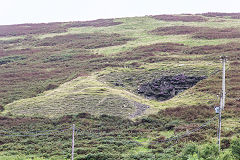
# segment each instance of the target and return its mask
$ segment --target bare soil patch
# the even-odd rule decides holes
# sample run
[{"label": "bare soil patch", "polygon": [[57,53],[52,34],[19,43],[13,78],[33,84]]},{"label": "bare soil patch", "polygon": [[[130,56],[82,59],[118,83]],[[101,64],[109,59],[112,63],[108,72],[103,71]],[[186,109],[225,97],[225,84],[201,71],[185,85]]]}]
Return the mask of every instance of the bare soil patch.
[{"label": "bare soil patch", "polygon": [[130,115],[129,118],[134,118],[138,116],[140,116],[149,108],[151,108],[149,106],[136,102],[134,102],[135,108],[136,106],[135,112]]}]

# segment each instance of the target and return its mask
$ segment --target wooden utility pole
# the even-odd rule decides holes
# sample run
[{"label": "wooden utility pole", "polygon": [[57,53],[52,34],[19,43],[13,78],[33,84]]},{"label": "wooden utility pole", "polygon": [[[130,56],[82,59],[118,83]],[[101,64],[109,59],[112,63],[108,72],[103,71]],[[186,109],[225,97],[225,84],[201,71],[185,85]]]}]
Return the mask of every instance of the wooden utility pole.
[{"label": "wooden utility pole", "polygon": [[75,128],[75,124],[73,124],[72,129],[72,160],[74,160],[74,138]]},{"label": "wooden utility pole", "polygon": [[226,96],[225,89],[225,69],[226,57],[224,56],[221,57],[222,61],[222,71],[223,69],[222,74],[222,98],[223,96],[222,103],[222,108],[224,111],[225,101],[225,94]]},{"label": "wooden utility pole", "polygon": [[218,125],[218,133],[217,137],[218,135],[218,139],[219,153],[220,153],[221,148],[220,144],[221,146],[220,142],[221,136],[221,120],[222,106],[223,102],[222,104],[223,100],[222,102],[223,97],[221,95],[220,99],[221,97],[220,102],[219,116]]},{"label": "wooden utility pole", "polygon": [[226,95],[225,90],[225,67],[226,57],[224,56],[221,57],[222,61],[222,90],[220,100],[220,105],[219,114],[218,129],[218,137],[219,153],[221,149],[220,143],[221,141],[221,115],[223,108],[224,110],[225,102],[225,93]]}]

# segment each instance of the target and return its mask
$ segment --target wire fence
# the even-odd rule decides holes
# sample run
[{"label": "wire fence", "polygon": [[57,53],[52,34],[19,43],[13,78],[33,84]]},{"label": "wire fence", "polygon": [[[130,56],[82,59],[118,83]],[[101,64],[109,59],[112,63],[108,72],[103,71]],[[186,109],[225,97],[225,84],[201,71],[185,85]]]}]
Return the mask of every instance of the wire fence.
[{"label": "wire fence", "polygon": [[[1,136],[36,136],[51,135],[64,132],[72,129],[72,126],[68,126],[66,127],[55,129],[44,130],[34,131],[25,132],[23,131],[17,132],[6,130],[0,130]],[[168,138],[164,140],[158,141],[159,143],[166,142],[167,142],[178,139],[191,134],[199,130],[204,127],[208,124],[212,122],[215,118],[216,120],[217,115],[216,115],[208,121],[203,124],[197,128],[194,129],[187,132],[183,134],[180,134],[176,136],[169,138]],[[80,128],[81,129],[75,129],[75,135],[93,134],[97,135],[100,134],[106,134],[109,132],[105,131],[97,131],[99,132],[92,130],[84,130]],[[12,133],[14,134],[11,134]]]},{"label": "wire fence", "polygon": [[[168,142],[174,141],[174,143],[170,145],[166,148],[165,148],[164,152],[166,155],[166,149],[170,149],[171,148],[180,142],[178,140],[191,134],[198,131],[206,126],[215,120],[218,116],[217,114],[216,116],[215,116],[208,121],[203,124],[197,128],[194,129],[183,134],[181,134],[172,138],[167,138],[169,139],[164,140],[161,142],[159,143]],[[181,156],[182,152],[177,153],[174,157],[177,158],[177,157],[179,158]]]},{"label": "wire fence", "polygon": [[[96,130],[85,130],[81,128],[75,129],[75,125],[71,125],[73,126],[67,126],[62,128],[45,130],[41,130],[25,132],[17,132],[4,130],[0,130],[0,132],[2,132],[5,134],[0,134],[0,136],[11,137],[33,137],[46,136],[53,135],[51,136],[56,136],[68,134],[70,133],[66,131],[68,131],[72,130],[72,143],[73,141],[72,149],[72,157],[74,154],[74,140],[76,137],[74,139],[74,135],[76,136],[80,135],[79,136],[89,135],[90,134],[96,136],[109,133],[104,131],[96,132]],[[169,145],[167,148],[165,148],[164,152],[168,149],[174,146],[179,143],[179,139],[188,136],[193,133],[198,131],[214,121],[218,116],[219,115],[217,115],[212,118],[198,127],[186,132],[173,137],[168,138],[164,140],[158,141],[158,143],[166,143],[166,145]],[[133,142],[138,144],[142,144],[145,142],[138,142],[133,140]],[[176,155],[176,156],[180,156],[181,152]],[[169,142],[175,142],[172,144]]]},{"label": "wire fence", "polygon": [[[193,129],[194,130],[186,131],[185,133],[174,136],[175,137],[167,138],[168,139],[158,141],[158,143],[162,143],[167,142],[176,141],[184,137],[188,136],[193,133],[198,131],[209,124],[213,121],[219,116],[217,115],[215,116],[208,121],[203,124],[197,128]],[[141,143],[143,142],[138,142]]]}]

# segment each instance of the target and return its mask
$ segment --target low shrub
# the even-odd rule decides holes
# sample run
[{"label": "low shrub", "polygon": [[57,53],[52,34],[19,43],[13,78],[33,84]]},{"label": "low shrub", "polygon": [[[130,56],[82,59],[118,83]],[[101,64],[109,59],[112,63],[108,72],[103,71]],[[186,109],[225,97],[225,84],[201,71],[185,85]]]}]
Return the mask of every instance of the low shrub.
[{"label": "low shrub", "polygon": [[237,159],[240,159],[240,138],[232,140],[231,145],[232,152],[233,156]]}]

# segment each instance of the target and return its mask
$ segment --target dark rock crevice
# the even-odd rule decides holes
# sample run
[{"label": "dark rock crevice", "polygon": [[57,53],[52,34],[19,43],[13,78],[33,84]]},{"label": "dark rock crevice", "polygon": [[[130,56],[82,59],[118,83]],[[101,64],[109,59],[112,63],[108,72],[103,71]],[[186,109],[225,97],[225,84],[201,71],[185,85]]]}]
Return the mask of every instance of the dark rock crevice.
[{"label": "dark rock crevice", "polygon": [[140,94],[141,94],[148,98],[155,99],[161,101],[167,100],[174,97],[175,96],[181,92],[193,86],[198,82],[201,80],[205,79],[206,77],[185,76],[184,74],[179,74],[181,75],[171,76],[165,76],[158,79],[155,79],[150,82],[140,85],[137,92]]}]

